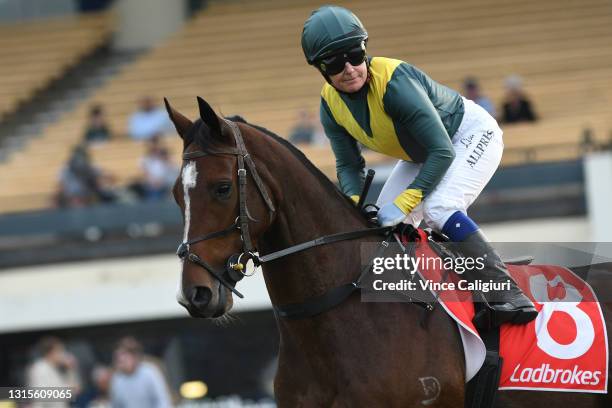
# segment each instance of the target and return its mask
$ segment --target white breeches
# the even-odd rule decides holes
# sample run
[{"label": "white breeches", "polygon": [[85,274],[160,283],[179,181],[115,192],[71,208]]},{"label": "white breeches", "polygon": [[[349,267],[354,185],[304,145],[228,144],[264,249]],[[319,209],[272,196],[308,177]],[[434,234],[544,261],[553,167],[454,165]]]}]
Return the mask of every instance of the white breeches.
[{"label": "white breeches", "polygon": [[[465,113],[459,128],[453,138],[453,144],[456,156],[453,162],[443,177],[434,189],[407,217],[405,222],[417,226],[424,220],[427,226],[440,231],[450,216],[457,211],[466,212],[468,208],[476,199],[488,182],[496,170],[501,160],[504,145],[502,137],[503,133],[495,119],[488,114],[483,108],[470,100],[464,98]],[[384,186],[377,201],[378,207],[391,202],[414,180],[421,168],[422,164],[400,160],[396,165]]]}]

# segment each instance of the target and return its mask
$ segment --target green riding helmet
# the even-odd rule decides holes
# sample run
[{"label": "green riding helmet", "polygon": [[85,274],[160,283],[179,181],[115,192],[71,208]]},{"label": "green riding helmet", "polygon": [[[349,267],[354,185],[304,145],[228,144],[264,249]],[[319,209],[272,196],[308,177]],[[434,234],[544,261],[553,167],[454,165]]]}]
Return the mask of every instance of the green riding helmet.
[{"label": "green riding helmet", "polygon": [[301,41],[304,54],[308,63],[312,65],[319,60],[367,41],[368,34],[360,20],[349,10],[345,8],[337,6],[323,6],[313,12],[304,24]]}]

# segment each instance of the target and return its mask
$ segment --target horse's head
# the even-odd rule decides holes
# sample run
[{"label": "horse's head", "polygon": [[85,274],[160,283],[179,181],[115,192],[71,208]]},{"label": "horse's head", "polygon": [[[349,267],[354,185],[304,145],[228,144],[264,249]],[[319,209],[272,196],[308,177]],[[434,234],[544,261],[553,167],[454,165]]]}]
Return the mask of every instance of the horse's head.
[{"label": "horse's head", "polygon": [[172,108],[166,99],[166,109],[184,143],[182,168],[173,190],[174,198],[182,211],[184,220],[183,241],[177,253],[182,260],[182,275],[176,299],[195,317],[218,317],[230,310],[233,304],[232,292],[241,296],[234,287],[236,283],[254,269],[253,256],[258,239],[271,221],[274,207],[265,187],[257,174],[254,163],[246,150],[241,131],[236,125],[217,116],[213,110],[202,98],[198,98],[200,118],[193,122]]}]

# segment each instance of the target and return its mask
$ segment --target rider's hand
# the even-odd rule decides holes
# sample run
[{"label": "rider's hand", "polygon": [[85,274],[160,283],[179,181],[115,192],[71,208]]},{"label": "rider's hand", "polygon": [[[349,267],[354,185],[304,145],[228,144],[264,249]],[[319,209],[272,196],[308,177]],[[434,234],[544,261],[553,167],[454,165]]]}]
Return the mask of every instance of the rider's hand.
[{"label": "rider's hand", "polygon": [[385,204],[378,212],[378,223],[382,226],[394,226],[402,222],[406,217],[421,201],[423,196],[421,191],[417,189],[407,189],[399,195],[397,197],[392,203]]},{"label": "rider's hand", "polygon": [[403,221],[406,217],[406,213],[402,212],[393,202],[383,205],[378,212],[377,217],[379,225],[385,227],[390,226],[394,226],[398,224]]},{"label": "rider's hand", "polygon": [[351,199],[354,203],[356,206],[359,203],[360,197],[359,195],[351,195],[350,197]]}]

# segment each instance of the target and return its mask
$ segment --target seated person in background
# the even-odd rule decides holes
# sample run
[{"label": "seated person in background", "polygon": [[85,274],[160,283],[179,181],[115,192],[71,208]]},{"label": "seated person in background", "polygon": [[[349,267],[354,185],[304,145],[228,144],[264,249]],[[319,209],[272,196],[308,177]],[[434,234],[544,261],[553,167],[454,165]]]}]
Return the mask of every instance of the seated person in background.
[{"label": "seated person in background", "polygon": [[84,136],[84,141],[88,143],[106,141],[111,138],[111,133],[107,123],[102,105],[95,104],[91,108],[89,114],[88,121]]},{"label": "seated person in background", "polygon": [[312,111],[304,108],[299,111],[297,121],[290,134],[289,139],[292,143],[297,144],[327,145],[328,141],[318,120],[317,121]]},{"label": "seated person in background", "polygon": [[105,187],[105,184],[112,182],[112,177],[104,173],[92,164],[86,146],[79,145],[75,147],[68,162],[62,169],[59,176],[60,182],[59,191],[57,197],[57,205],[60,207],[66,207],[70,208],[87,206],[97,202],[111,202],[115,200],[115,195]]},{"label": "seated person in background", "polygon": [[168,149],[163,146],[160,140],[160,136],[156,135],[148,142],[147,153],[141,160],[140,165],[143,173],[140,180],[132,184],[131,189],[143,199],[147,201],[154,201],[162,199],[168,196],[177,177],[180,169],[171,161]]},{"label": "seated person in background", "polygon": [[131,138],[135,140],[147,140],[158,134],[162,134],[168,132],[173,129],[172,125],[165,110],[155,104],[153,97],[146,96],[141,99],[139,109],[129,117],[128,132]]},{"label": "seated person in background", "polygon": [[502,110],[503,112],[502,123],[531,122],[538,120],[532,108],[531,102],[522,90],[522,80],[517,74],[509,77],[505,79],[506,94],[504,98],[503,106]]},{"label": "seated person in background", "polygon": [[315,135],[316,127],[314,117],[311,112],[306,109],[299,110],[297,121],[290,133],[289,139],[292,143],[297,144],[308,144],[312,143]]},{"label": "seated person in background", "polygon": [[473,101],[485,109],[492,117],[496,118],[497,116],[495,107],[491,100],[487,97],[481,94],[481,90],[478,81],[475,77],[467,77],[464,81],[464,96],[469,99]]},{"label": "seated person in background", "polygon": [[144,173],[144,190],[145,194],[144,198],[147,200],[157,200],[162,199],[168,196],[177,177],[179,172],[178,167],[172,163],[168,149],[164,147],[152,150],[141,160],[141,167]]},{"label": "seated person in background", "polygon": [[580,147],[582,154],[584,154],[597,151],[600,147],[597,142],[592,129],[588,127],[585,127],[582,132],[581,142],[580,143]]}]

